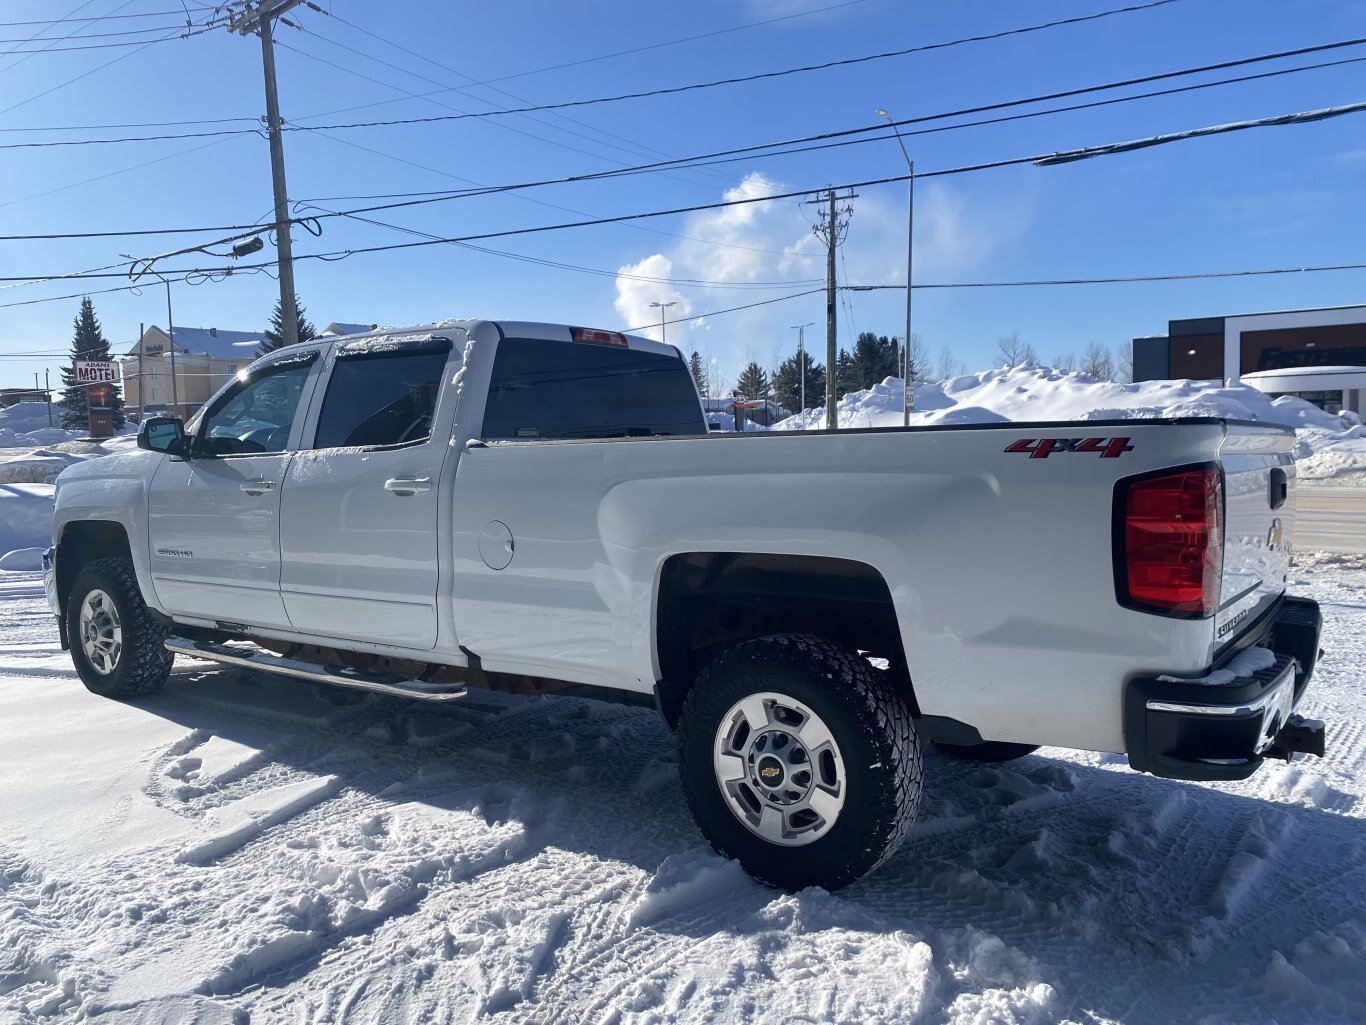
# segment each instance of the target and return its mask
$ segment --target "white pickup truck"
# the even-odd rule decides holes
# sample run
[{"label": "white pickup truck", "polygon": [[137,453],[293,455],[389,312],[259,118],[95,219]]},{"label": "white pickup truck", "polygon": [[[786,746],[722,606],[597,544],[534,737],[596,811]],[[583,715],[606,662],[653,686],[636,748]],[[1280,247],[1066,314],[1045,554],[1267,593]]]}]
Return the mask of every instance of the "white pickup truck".
[{"label": "white pickup truck", "polygon": [[421,700],[457,700],[472,686],[529,694],[565,693],[654,705],[677,733],[683,784],[702,832],[755,875],[783,887],[842,886],[881,864],[908,832],[920,803],[924,741],[960,756],[1003,761],[1043,745],[1126,753],[1132,768],[1182,780],[1246,778],[1266,757],[1323,752],[1323,725],[1293,714],[1318,658],[1321,617],[1315,603],[1284,594],[1294,527],[1292,433],[1279,427],[1214,419],[1054,422],[757,434],[710,434],[686,364],[676,348],[613,332],[535,323],[460,321],[424,328],[306,342],[259,358],[185,424],[164,415],[142,423],[137,450],[73,466],[59,477],[46,591],[81,680],[98,695],[132,699],[162,686],[176,653]]}]

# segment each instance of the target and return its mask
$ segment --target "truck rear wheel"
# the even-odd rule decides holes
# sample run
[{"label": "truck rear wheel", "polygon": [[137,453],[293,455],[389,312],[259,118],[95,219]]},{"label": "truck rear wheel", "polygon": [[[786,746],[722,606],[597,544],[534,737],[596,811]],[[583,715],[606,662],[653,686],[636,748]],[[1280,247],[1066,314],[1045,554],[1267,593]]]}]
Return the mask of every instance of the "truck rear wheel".
[{"label": "truck rear wheel", "polygon": [[856,652],[816,635],[783,634],[742,642],[716,659],[701,675],[685,700],[679,726],[682,779],[692,812],[703,833],[717,850],[738,860],[750,874],[789,891],[815,885],[834,890],[856,880],[887,860],[906,836],[918,810],[922,788],[921,752],[910,709],[898,690]]},{"label": "truck rear wheel", "polygon": [[119,699],[133,698],[157,692],[168,678],[174,656],[163,646],[167,631],[155,621],[142,598],[130,560],[123,558],[105,558],[89,563],[78,572],[66,605],[67,634],[76,671],[87,689],[101,696]]}]

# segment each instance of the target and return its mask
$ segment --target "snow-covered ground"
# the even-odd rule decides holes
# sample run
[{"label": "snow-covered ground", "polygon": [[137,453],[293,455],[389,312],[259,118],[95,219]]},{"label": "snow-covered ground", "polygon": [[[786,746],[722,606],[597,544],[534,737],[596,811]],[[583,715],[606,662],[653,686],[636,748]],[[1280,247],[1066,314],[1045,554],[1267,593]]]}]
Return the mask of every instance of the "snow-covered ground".
[{"label": "snow-covered ground", "polygon": [[[1154,381],[1128,385],[1096,380],[1083,374],[1026,364],[1016,367],[969,374],[934,383],[917,382],[914,391],[916,410],[910,418],[913,426],[1022,421],[1079,420],[1206,416],[1253,420],[1293,427],[1297,432],[1297,473],[1302,479],[1356,485],[1366,484],[1366,430],[1352,414],[1331,415],[1300,399],[1286,396],[1272,398],[1247,385],[1225,387],[1201,381]],[[890,378],[870,389],[849,393],[836,406],[840,427],[856,428],[901,426],[904,392],[902,380]],[[824,429],[824,408],[806,411],[773,426],[776,431]]]},{"label": "snow-covered ground", "polygon": [[1366,558],[1303,555],[1290,588],[1325,603],[1327,652],[1301,710],[1329,721],[1328,758],[1267,766],[1245,784],[1192,785],[1137,775],[1118,757],[1047,750],[1008,766],[978,767],[928,755],[926,799],[910,842],[882,871],[845,891],[783,895],[755,883],[707,848],[689,818],[677,779],[673,741],[653,713],[572,699],[471,699],[439,709],[180,659],[166,693],[125,706],[86,693],[60,650],[36,574],[0,573],[0,1020],[141,1023],[503,1022],[578,1023],[921,1022],[1330,1023],[1362,1021],[1366,980]]}]

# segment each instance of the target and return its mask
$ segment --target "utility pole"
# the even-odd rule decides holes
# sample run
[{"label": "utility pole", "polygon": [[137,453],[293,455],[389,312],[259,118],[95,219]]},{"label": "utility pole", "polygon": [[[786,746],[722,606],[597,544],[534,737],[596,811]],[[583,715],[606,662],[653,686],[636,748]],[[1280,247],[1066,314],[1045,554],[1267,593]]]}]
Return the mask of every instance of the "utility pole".
[{"label": "utility pole", "polygon": [[[827,304],[826,309],[827,347],[826,402],[826,429],[838,430],[836,373],[837,351],[836,283],[836,249],[843,240],[852,210],[849,205],[837,210],[836,203],[838,198],[834,189],[827,189],[825,197],[807,201],[812,205],[828,204],[828,212],[822,224],[812,228],[827,246]],[[856,194],[850,193],[841,198],[847,201],[856,198]]]},{"label": "utility pole", "polygon": [[45,394],[49,424],[49,428],[53,427],[50,379],[50,370],[45,367],[44,376]]},{"label": "utility pole", "polygon": [[897,124],[886,109],[879,108],[876,112],[878,116],[888,122],[892,128],[908,168],[908,201],[907,254],[905,320],[905,338],[903,348],[903,381],[904,387],[903,410],[903,426],[909,426],[909,415],[915,408],[914,386],[910,359],[912,311],[913,230],[914,184],[915,179],[914,162],[909,156]]},{"label": "utility pole", "polygon": [[250,0],[244,0],[242,12],[230,18],[228,25],[230,30],[244,36],[254,31],[259,33],[261,40],[267,111],[266,121],[268,132],[272,172],[283,344],[291,345],[297,342],[297,327],[298,319],[292,260],[292,247],[273,44],[272,21],[305,0],[261,0],[253,7]]}]

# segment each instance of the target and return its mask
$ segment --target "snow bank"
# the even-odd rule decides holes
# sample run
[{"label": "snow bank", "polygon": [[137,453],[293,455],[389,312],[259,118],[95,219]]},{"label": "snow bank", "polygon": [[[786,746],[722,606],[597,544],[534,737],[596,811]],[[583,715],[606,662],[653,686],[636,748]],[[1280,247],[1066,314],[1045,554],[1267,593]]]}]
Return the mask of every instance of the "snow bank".
[{"label": "snow bank", "polygon": [[24,550],[36,549],[39,553],[50,544],[54,486],[41,483],[0,483],[0,557],[0,569],[8,570],[41,568],[41,561],[34,567],[32,553]]},{"label": "snow bank", "polygon": [[[31,401],[18,403],[0,410],[0,448],[29,448],[60,443],[82,436],[86,432],[68,431],[60,427],[63,410],[60,406]],[[51,413],[51,426],[49,426],[49,409]]]},{"label": "snow bank", "polygon": [[[1300,477],[1359,483],[1366,477],[1366,428],[1353,422],[1353,416],[1329,414],[1296,397],[1270,396],[1244,384],[1226,387],[1208,382],[1183,380],[1123,384],[1096,380],[1089,375],[1028,364],[959,376],[940,382],[916,382],[914,394],[916,409],[911,415],[911,426],[1063,420],[1141,419],[1204,416],[1258,421],[1295,428]],[[837,406],[838,425],[848,428],[901,426],[904,389],[901,379],[889,378],[873,387],[846,395]],[[824,408],[806,411],[775,425],[774,430],[818,430],[824,428]]]}]

